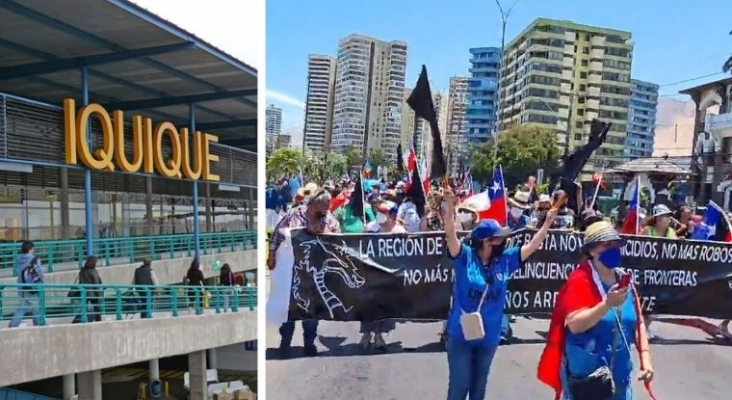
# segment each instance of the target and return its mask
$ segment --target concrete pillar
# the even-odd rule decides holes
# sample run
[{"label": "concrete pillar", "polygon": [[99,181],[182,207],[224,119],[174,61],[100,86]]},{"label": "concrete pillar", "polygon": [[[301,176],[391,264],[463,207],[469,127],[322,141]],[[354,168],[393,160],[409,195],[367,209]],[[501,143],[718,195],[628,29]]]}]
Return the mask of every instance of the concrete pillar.
[{"label": "concrete pillar", "polygon": [[71,239],[70,216],[69,193],[68,168],[60,168],[60,184],[61,188],[59,197],[60,207],[61,224],[60,235],[62,239]]},{"label": "concrete pillar", "polygon": [[63,400],[67,400],[71,399],[75,394],[76,396],[75,374],[63,375]]},{"label": "concrete pillar", "polygon": [[211,369],[217,369],[217,350],[215,348],[207,350],[208,356],[208,368]]},{"label": "concrete pillar", "polygon": [[159,359],[151,359],[153,360],[149,360],[149,382],[152,383],[153,381],[160,380],[160,378]]},{"label": "concrete pillar", "polygon": [[214,232],[213,219],[212,217],[215,210],[212,210],[211,195],[211,186],[209,182],[205,182],[205,220],[206,232]]},{"label": "concrete pillar", "polygon": [[146,209],[146,235],[151,236],[155,234],[154,229],[153,201],[152,199],[153,193],[153,185],[152,178],[148,176],[144,179],[146,179],[146,195],[145,199]]},{"label": "concrete pillar", "polygon": [[77,374],[78,380],[78,400],[102,400],[102,381],[101,370],[96,370]]},{"label": "concrete pillar", "polygon": [[206,350],[193,352],[188,354],[189,374],[190,379],[189,400],[208,400],[208,394],[206,374],[207,367],[206,362],[206,356],[207,358]]}]

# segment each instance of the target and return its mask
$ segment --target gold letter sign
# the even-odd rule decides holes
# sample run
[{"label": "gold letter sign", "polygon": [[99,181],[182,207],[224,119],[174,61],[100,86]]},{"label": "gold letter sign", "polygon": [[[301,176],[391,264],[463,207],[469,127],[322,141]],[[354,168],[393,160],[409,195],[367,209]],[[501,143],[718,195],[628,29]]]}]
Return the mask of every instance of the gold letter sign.
[{"label": "gold letter sign", "polygon": [[[74,99],[64,99],[64,122],[66,163],[72,165],[82,163],[90,169],[105,171],[119,170],[130,173],[156,173],[167,178],[214,181],[218,182],[220,177],[212,173],[211,164],[219,161],[219,156],[210,153],[210,143],[219,141],[217,137],[206,133],[196,132],[192,134],[185,127],[179,131],[171,122],[161,122],[154,127],[151,119],[133,115],[131,126],[131,158],[126,152],[127,139],[124,132],[123,111],[114,111],[112,115],[99,104],[92,104],[82,107],[77,111]],[[93,115],[101,126],[103,142],[96,148],[91,147],[86,135]]]}]

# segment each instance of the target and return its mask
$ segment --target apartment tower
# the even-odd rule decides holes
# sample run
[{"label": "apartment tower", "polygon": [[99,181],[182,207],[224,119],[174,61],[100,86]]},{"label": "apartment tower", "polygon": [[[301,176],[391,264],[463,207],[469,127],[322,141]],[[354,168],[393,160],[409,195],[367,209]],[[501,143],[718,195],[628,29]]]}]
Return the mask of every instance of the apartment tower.
[{"label": "apartment tower", "polygon": [[455,76],[450,78],[448,92],[447,117],[447,123],[445,139],[443,143],[448,152],[456,155],[453,160],[451,167],[455,167],[459,156],[464,155],[468,152],[467,131],[467,122],[466,118],[468,105],[468,88],[471,78]]},{"label": "apartment tower", "polygon": [[495,109],[497,105],[497,89],[500,70],[500,48],[493,47],[470,48],[471,57],[470,61],[471,65],[470,70],[471,77],[468,84],[467,97],[468,102],[465,119],[466,125],[466,140],[472,144],[479,144],[487,142],[491,137],[491,133],[495,125]]},{"label": "apartment tower", "polygon": [[266,154],[268,155],[275,150],[278,136],[281,134],[282,126],[282,109],[281,109],[271,104],[266,108],[265,115],[266,141]]},{"label": "apartment tower", "polygon": [[659,85],[634,79],[631,82],[631,94],[628,117],[627,134],[625,141],[624,155],[630,158],[651,157],[654,150],[656,118],[658,99]]},{"label": "apartment tower", "polygon": [[308,56],[308,76],[304,130],[304,144],[307,149],[315,153],[321,154],[329,151],[333,119],[333,112],[336,69],[336,58],[330,56],[313,54]]},{"label": "apartment tower", "polygon": [[336,76],[331,143],[330,150],[342,154],[348,147],[353,146],[360,150],[363,156],[367,157],[371,149],[379,149],[388,159],[396,159],[396,149],[401,139],[402,125],[402,111],[407,53],[407,43],[399,41],[388,42],[353,33],[339,42],[336,66]]},{"label": "apartment tower", "polygon": [[537,19],[507,45],[502,60],[499,99],[499,130],[504,130],[516,124],[535,123],[553,128],[557,133],[557,145],[572,151],[586,142],[591,122],[595,117],[612,124],[607,140],[589,161],[586,168],[588,172],[622,160],[631,89],[630,74],[633,48],[630,32],[601,28],[564,21]]}]

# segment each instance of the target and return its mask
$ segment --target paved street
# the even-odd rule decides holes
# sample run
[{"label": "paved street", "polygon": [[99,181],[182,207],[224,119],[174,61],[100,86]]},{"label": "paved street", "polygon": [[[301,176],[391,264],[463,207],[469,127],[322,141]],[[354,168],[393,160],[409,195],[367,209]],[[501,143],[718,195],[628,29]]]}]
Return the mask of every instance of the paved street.
[{"label": "paved street", "polygon": [[[299,325],[295,335],[293,354],[296,358],[284,361],[275,359],[279,337],[276,328],[268,324],[267,337],[267,400],[418,399],[444,399],[446,395],[447,377],[446,356],[437,342],[441,324],[398,324],[396,330],[387,340],[391,343],[388,354],[364,356],[360,354],[358,347],[358,323],[325,323],[320,324],[318,347],[321,354],[316,358],[302,358],[302,332]],[[715,399],[728,397],[732,389],[729,373],[732,369],[732,346],[712,343],[701,330],[662,323],[654,323],[656,334],[664,340],[652,347],[656,375],[654,390],[659,400]],[[542,335],[548,328],[548,321],[519,318],[514,327],[515,333],[523,342],[501,347],[494,362],[488,385],[487,399],[552,399],[552,392],[535,378],[537,363],[543,343]],[[643,390],[638,384],[636,391]],[[638,398],[646,399],[642,393]]]}]

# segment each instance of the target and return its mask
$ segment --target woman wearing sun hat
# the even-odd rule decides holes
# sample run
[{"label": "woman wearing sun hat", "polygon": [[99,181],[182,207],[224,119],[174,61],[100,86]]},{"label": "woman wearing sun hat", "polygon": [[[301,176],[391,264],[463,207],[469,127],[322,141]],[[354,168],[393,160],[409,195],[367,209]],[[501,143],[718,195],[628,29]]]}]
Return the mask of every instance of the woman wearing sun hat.
[{"label": "woman wearing sun hat", "polygon": [[659,204],[653,207],[651,216],[645,220],[640,234],[644,236],[659,237],[673,239],[677,239],[676,232],[671,227],[671,220],[673,213],[665,204]]},{"label": "woman wearing sun hat", "polygon": [[[620,269],[622,239],[609,221],[600,220],[587,226],[583,246],[584,260],[576,270],[572,272],[557,297],[545,346],[538,368],[538,379],[555,390],[557,400],[561,397],[570,400],[633,400],[632,387],[633,363],[629,345],[634,343],[639,354],[640,364],[638,379],[645,381],[649,394],[653,371],[646,331],[642,327],[643,319],[637,293],[633,285],[623,286],[618,282],[625,272]],[[612,377],[614,390],[588,377],[603,367]],[[593,393],[588,397],[582,396],[582,385]]]},{"label": "woman wearing sun hat", "polygon": [[521,247],[505,247],[505,239],[511,232],[509,228],[501,227],[496,220],[489,219],[480,221],[470,233],[468,245],[458,239],[455,220],[456,198],[448,186],[443,193],[445,204],[445,236],[449,255],[452,260],[455,275],[452,304],[447,322],[447,351],[449,374],[448,400],[479,400],[484,399],[488,374],[494,356],[499,344],[509,275],[521,267],[522,263],[539,248],[546,236],[555,215],[554,210],[548,213],[545,226],[540,229],[529,243]]}]

